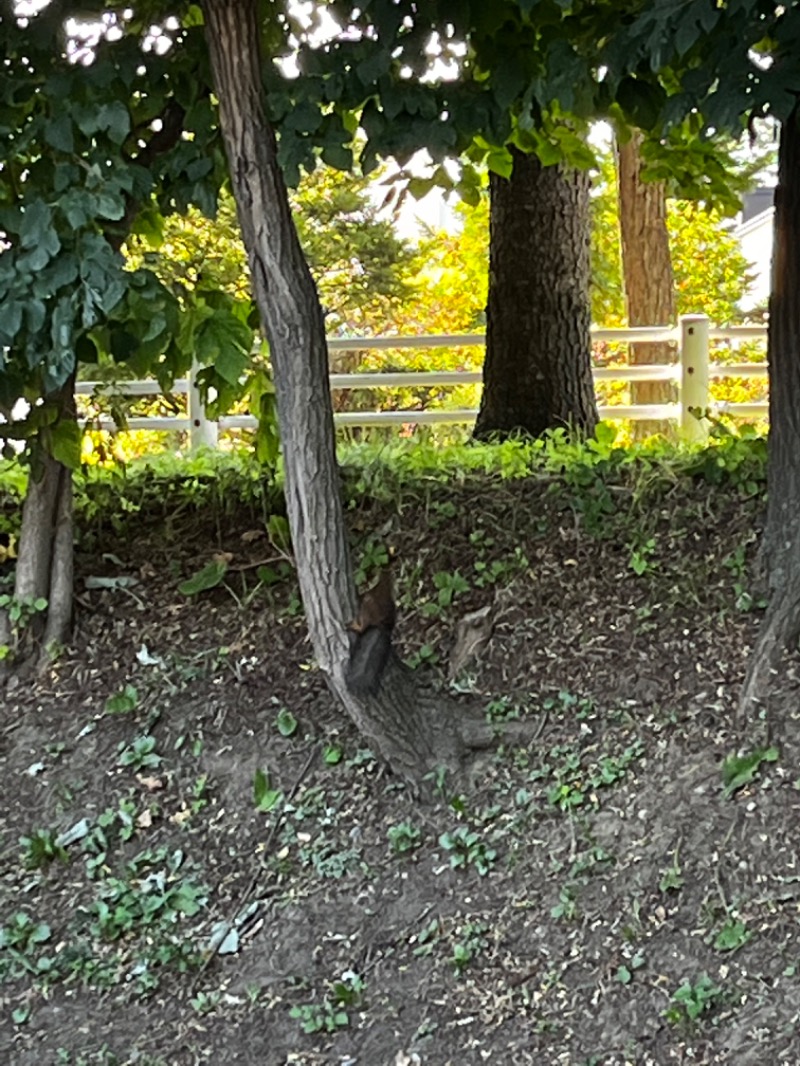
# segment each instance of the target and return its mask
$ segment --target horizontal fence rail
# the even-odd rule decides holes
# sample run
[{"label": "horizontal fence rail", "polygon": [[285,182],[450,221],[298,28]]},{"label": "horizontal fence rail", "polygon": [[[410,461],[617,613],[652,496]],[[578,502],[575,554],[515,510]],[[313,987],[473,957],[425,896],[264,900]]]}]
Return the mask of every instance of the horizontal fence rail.
[{"label": "horizontal fence rail", "polygon": [[[697,414],[722,413],[747,417],[767,417],[768,402],[717,403],[709,395],[709,380],[730,378],[755,379],[768,377],[767,363],[722,364],[710,362],[710,341],[766,341],[767,326],[755,325],[716,327],[704,315],[683,316],[678,327],[592,328],[592,342],[623,343],[673,343],[678,361],[673,363],[594,368],[594,381],[660,381],[676,383],[680,399],[676,404],[601,404],[597,411],[603,420],[676,420],[685,439],[703,439],[707,433],[707,422]],[[190,432],[192,446],[216,444],[218,432],[256,428],[256,417],[246,414],[224,416],[215,422],[208,419],[193,377],[175,380],[170,394],[188,396],[188,416],[134,416],[125,421],[129,430]],[[331,373],[331,390],[450,386],[481,383],[482,371],[394,371],[362,373]],[[347,427],[471,423],[477,416],[476,408],[451,409],[335,412],[335,424]],[[328,339],[329,352],[374,351],[408,348],[423,349],[484,346],[485,333]],[[123,395],[135,398],[162,393],[156,380],[111,383],[79,382],[75,390],[79,396]],[[102,416],[93,421],[100,428],[112,430],[118,428],[112,417]]]}]

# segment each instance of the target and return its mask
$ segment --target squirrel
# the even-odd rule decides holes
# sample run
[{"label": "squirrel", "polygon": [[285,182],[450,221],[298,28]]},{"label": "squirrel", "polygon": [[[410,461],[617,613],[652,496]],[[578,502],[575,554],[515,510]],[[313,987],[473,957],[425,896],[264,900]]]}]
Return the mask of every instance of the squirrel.
[{"label": "squirrel", "polygon": [[377,695],[391,653],[391,636],[396,618],[396,606],[393,598],[391,573],[388,566],[381,571],[375,584],[365,592],[361,599],[357,616],[347,627],[350,632],[350,657],[345,679],[348,689],[356,695]]}]

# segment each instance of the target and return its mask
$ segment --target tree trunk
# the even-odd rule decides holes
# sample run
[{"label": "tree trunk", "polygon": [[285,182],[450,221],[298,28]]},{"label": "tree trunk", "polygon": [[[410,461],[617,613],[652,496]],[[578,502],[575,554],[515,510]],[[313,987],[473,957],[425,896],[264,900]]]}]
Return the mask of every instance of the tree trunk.
[{"label": "tree trunk", "polygon": [[[623,278],[628,326],[671,326],[676,319],[676,297],[666,217],[666,188],[664,182],[645,182],[640,178],[643,164],[641,153],[642,134],[636,131],[626,144],[616,143],[618,197]],[[669,382],[632,382],[631,387],[632,404],[661,404],[675,402],[675,385]],[[630,344],[629,361],[632,365],[672,363],[676,357],[671,344]],[[636,440],[656,433],[670,434],[672,424],[667,421],[648,420],[634,422],[633,435]]]},{"label": "tree trunk", "polygon": [[589,174],[560,165],[544,167],[536,157],[513,149],[513,172],[509,179],[490,174],[490,265],[483,395],[473,435],[480,439],[522,431],[537,437],[550,428],[569,427],[592,433],[598,418],[591,367],[589,269]]},{"label": "tree trunk", "polygon": [[[72,471],[48,453],[43,443],[38,442],[33,458],[29,482],[23,507],[13,597],[22,612],[19,621],[12,622],[7,612],[0,612],[0,644],[10,647],[15,665],[26,664],[39,652],[55,644],[64,644],[68,638],[72,617],[73,589],[73,550]],[[56,397],[61,419],[75,419],[74,385],[75,377],[73,373]],[[47,600],[46,613],[34,609],[36,600]]]},{"label": "tree trunk", "polygon": [[260,63],[257,0],[205,0],[206,31],[223,135],[243,238],[248,254],[254,292],[271,355],[284,462],[286,500],[301,593],[317,662],[334,692],[374,750],[399,773],[416,783],[440,764],[457,770],[464,762],[469,745],[456,718],[443,705],[418,694],[412,673],[392,658],[378,696],[355,699],[344,683],[349,644],[346,626],[355,616],[355,598],[335,458],[335,440],[323,316],[317,292],[299,243],[277,157],[275,137],[265,113]]},{"label": "tree trunk", "polygon": [[741,702],[740,713],[745,719],[766,693],[770,671],[787,646],[795,642],[800,634],[800,417],[800,256],[800,109],[796,108],[781,128],[778,183],[775,198],[774,236],[768,337],[769,401],[768,511],[762,553],[769,584],[769,603],[752,656]]}]

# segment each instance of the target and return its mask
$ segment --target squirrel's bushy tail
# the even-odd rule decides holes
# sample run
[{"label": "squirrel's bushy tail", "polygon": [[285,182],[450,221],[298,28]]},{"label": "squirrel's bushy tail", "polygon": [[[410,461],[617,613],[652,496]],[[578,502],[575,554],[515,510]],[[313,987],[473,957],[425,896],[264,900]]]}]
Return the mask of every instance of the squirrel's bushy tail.
[{"label": "squirrel's bushy tail", "polygon": [[370,695],[375,696],[379,691],[382,677],[388,663],[391,650],[391,636],[389,631],[383,627],[373,626],[363,632],[351,634],[351,646],[349,662],[345,678],[348,689],[356,696]]}]

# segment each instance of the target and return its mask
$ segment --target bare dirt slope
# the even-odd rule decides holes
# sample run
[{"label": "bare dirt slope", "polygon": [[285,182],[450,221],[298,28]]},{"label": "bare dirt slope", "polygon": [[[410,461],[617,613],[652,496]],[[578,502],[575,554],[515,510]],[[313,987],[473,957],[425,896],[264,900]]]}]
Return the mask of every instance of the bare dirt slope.
[{"label": "bare dirt slope", "polygon": [[[436,801],[421,805],[375,761],[334,705],[314,665],[290,581],[258,587],[256,564],[272,552],[245,515],[218,522],[194,516],[170,536],[145,522],[94,542],[80,559],[77,639],[45,676],[6,688],[0,737],[2,908],[0,1061],[22,1066],[56,1063],[429,1064],[800,1064],[798,685],[790,667],[776,684],[774,747],[744,770],[740,788],[724,796],[720,766],[736,743],[731,717],[760,614],[751,573],[763,499],[740,484],[712,487],[702,478],[573,494],[544,478],[510,482],[435,485],[388,508],[377,504],[354,511],[354,540],[363,548],[365,530],[383,530],[399,549],[400,651],[439,685],[457,618],[500,594],[493,642],[457,683],[496,720],[529,719],[535,739],[525,746],[499,744],[477,769],[474,792],[455,793],[443,777]],[[176,586],[220,549],[231,555],[226,584],[188,599]],[[209,961],[208,942],[237,919],[223,954]],[[135,577],[137,584],[92,588],[96,577]]]}]

